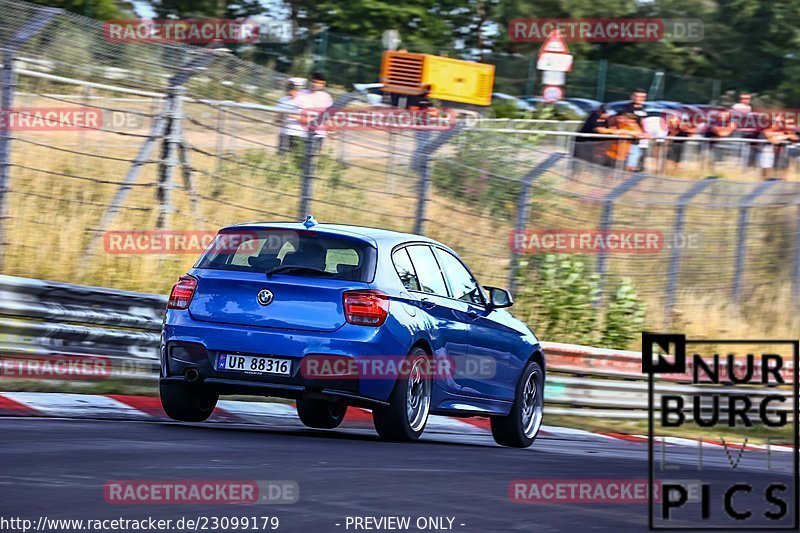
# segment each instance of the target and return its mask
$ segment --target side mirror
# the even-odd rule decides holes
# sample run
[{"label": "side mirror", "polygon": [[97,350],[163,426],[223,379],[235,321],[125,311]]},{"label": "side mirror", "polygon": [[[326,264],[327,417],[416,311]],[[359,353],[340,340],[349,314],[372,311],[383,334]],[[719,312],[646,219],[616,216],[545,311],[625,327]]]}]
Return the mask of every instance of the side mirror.
[{"label": "side mirror", "polygon": [[513,305],[513,299],[510,293],[505,289],[494,287],[485,287],[489,294],[489,305],[493,308],[506,308]]}]

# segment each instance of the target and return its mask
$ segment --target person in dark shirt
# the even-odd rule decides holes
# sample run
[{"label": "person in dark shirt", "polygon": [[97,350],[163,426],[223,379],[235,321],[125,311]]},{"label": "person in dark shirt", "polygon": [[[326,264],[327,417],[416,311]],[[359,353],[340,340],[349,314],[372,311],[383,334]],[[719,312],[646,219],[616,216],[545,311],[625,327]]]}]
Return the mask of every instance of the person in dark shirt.
[{"label": "person in dark shirt", "polygon": [[681,163],[685,146],[685,141],[674,141],[673,138],[687,138],[697,133],[697,129],[692,123],[689,116],[685,114],[680,116],[675,113],[668,113],[666,121],[667,125],[668,148],[667,155],[668,167],[673,171],[677,169]]},{"label": "person in dark shirt", "polygon": [[636,119],[641,129],[645,130],[643,120],[647,117],[647,113],[645,110],[645,105],[647,98],[647,92],[643,89],[637,88],[630,95],[631,100],[621,108],[618,114],[632,114],[636,116]]},{"label": "person in dark shirt", "polygon": [[[732,119],[730,110],[723,109],[716,113],[710,114],[704,136],[710,139],[721,139],[728,138],[736,132],[737,126],[736,121]],[[725,152],[725,147],[718,142],[710,142],[708,148],[710,152],[710,163],[713,172],[715,164],[721,161],[722,157]]]},{"label": "person in dark shirt", "polygon": [[[604,153],[611,141],[593,137],[575,136],[575,157],[590,162],[600,162],[597,155]],[[614,134],[617,130],[609,125],[609,120],[610,114],[608,108],[604,105],[602,105],[590,113],[579,132],[582,134]]]}]

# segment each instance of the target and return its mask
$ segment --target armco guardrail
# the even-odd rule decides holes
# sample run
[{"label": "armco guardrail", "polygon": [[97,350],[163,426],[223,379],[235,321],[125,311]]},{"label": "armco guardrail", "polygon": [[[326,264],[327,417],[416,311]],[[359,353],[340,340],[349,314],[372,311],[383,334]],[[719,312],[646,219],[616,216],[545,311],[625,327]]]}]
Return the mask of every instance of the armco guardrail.
[{"label": "armco guardrail", "polygon": [[[115,368],[113,376],[121,378],[157,377],[159,334],[167,298],[161,295],[142,293],[0,275],[0,353],[7,357],[17,355],[107,357]],[[606,349],[551,342],[541,342],[547,356],[547,400],[549,413],[579,416],[642,419],[647,417],[647,384],[641,371],[642,354],[638,352]],[[659,384],[657,398],[663,392],[688,396],[699,388],[690,385],[691,368],[687,374]],[[787,382],[791,382],[794,367],[788,365],[784,370]],[[703,392],[726,392],[724,386],[712,389],[703,388]],[[792,404],[788,400],[780,408],[791,412]],[[768,394],[762,389],[753,389],[753,396]]]},{"label": "armco guardrail", "polygon": [[43,356],[52,355],[106,356],[119,365],[134,363],[137,369],[154,371],[158,365],[158,351],[161,323],[166,302],[166,296],[0,275],[0,353]]}]

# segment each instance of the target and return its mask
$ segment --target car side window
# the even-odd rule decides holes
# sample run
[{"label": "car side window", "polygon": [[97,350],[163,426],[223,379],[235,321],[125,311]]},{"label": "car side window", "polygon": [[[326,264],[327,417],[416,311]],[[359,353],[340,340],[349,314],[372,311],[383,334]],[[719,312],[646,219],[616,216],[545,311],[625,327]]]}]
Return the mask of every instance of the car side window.
[{"label": "car side window", "polygon": [[392,256],[393,262],[396,270],[405,288],[409,290],[420,291],[420,284],[409,256],[405,247],[396,251]]},{"label": "car side window", "polygon": [[421,289],[421,291],[448,297],[448,292],[440,268],[431,248],[426,245],[413,245],[406,248],[417,275]]},{"label": "car side window", "polygon": [[454,298],[476,304],[485,304],[481,291],[477,282],[457,257],[446,251],[441,249],[437,249],[437,256]]}]

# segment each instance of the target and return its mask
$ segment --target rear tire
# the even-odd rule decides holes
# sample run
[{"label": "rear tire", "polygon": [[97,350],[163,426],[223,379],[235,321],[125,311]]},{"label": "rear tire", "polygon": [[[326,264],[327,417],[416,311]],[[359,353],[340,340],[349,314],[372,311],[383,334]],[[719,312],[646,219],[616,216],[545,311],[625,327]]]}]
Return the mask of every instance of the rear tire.
[{"label": "rear tire", "polygon": [[202,422],[209,418],[216,406],[219,396],[204,385],[184,383],[168,383],[160,382],[159,387],[162,406],[166,414],[172,419],[187,422]]},{"label": "rear tire", "polygon": [[430,365],[430,360],[427,353],[420,348],[414,348],[406,358],[404,365],[409,371],[399,376],[389,400],[390,406],[373,408],[373,421],[376,430],[381,440],[405,442],[416,441],[423,432],[430,413],[432,384]]},{"label": "rear tire", "polygon": [[531,361],[526,366],[518,383],[515,400],[510,413],[506,416],[491,417],[491,428],[493,437],[497,444],[508,447],[525,448],[531,446],[535,440],[541,426],[544,400],[544,373],[539,363]]},{"label": "rear tire", "polygon": [[344,419],[348,407],[346,403],[342,401],[336,402],[330,402],[319,400],[308,400],[298,399],[296,403],[298,415],[302,423],[308,427],[320,429],[333,429],[339,426]]}]

